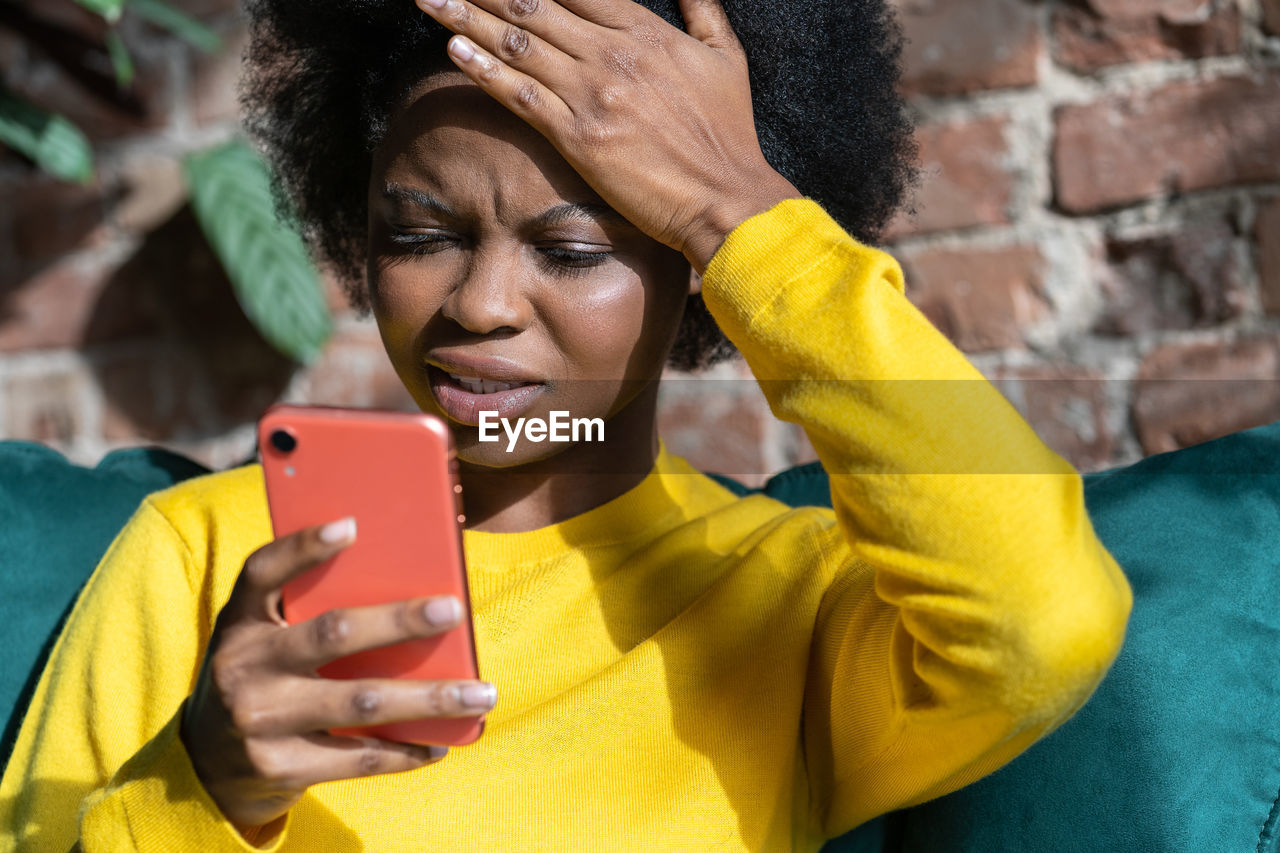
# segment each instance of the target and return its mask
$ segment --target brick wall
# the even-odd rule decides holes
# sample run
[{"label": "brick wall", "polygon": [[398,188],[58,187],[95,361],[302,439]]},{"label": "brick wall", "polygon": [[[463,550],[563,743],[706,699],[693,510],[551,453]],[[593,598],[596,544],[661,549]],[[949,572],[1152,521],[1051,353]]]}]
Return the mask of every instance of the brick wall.
[{"label": "brick wall", "polygon": [[[894,223],[890,247],[908,270],[910,297],[1018,405],[1049,444],[1085,470],[1101,468],[1280,418],[1280,39],[1280,0],[898,0],[909,38],[906,89],[919,122],[923,175],[912,214]],[[101,36],[96,22],[65,0],[27,0],[27,9],[64,35],[42,49],[0,26],[0,67],[9,88],[70,116],[93,137],[98,155],[98,179],[83,189],[43,178],[13,153],[0,161],[0,436],[43,440],[86,462],[113,447],[155,441],[221,467],[250,454],[253,418],[273,400],[399,408],[411,405],[389,368],[371,324],[348,313],[334,293],[338,332],[318,364],[299,371],[256,338],[186,206],[177,158],[234,132],[236,59],[243,38],[234,0],[183,0],[178,4],[224,35],[229,49],[217,57],[199,55],[137,23],[124,27],[139,68],[134,90],[102,99],[102,75],[73,74],[52,54],[73,52]],[[812,455],[798,430],[772,419],[742,365],[730,363],[697,380],[675,377],[665,391],[663,425],[668,443],[700,465],[754,478]]]}]

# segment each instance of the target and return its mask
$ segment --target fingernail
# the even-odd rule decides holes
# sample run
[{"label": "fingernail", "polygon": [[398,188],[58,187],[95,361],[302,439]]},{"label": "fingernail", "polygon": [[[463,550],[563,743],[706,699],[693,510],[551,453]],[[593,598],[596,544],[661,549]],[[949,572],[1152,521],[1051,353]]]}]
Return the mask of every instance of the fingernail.
[{"label": "fingernail", "polygon": [[469,708],[480,710],[492,708],[496,702],[496,687],[489,683],[470,683],[462,687],[461,696],[463,705]]},{"label": "fingernail", "polygon": [[471,60],[475,55],[475,49],[469,40],[461,36],[454,36],[450,41],[448,47],[449,52],[458,59],[463,62]]},{"label": "fingernail", "polygon": [[429,600],[424,609],[425,617],[429,623],[435,626],[442,626],[456,623],[461,617],[461,608],[457,599],[451,596],[446,596]]},{"label": "fingernail", "polygon": [[424,4],[434,9],[442,9],[446,4],[448,0],[421,0]]},{"label": "fingernail", "polygon": [[428,747],[429,761],[438,761],[446,757],[449,751],[447,746],[432,745]]},{"label": "fingernail", "polygon": [[354,518],[349,517],[326,524],[319,532],[319,538],[326,544],[334,545],[355,540],[356,534],[356,522]]}]

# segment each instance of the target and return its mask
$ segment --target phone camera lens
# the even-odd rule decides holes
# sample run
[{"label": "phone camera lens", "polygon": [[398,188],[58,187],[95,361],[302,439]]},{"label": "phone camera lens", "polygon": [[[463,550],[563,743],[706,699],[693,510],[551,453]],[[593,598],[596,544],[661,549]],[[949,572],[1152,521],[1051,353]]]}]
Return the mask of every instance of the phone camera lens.
[{"label": "phone camera lens", "polygon": [[297,439],[291,434],[284,430],[277,429],[272,432],[270,438],[270,442],[273,448],[282,453],[290,453],[297,447]]}]

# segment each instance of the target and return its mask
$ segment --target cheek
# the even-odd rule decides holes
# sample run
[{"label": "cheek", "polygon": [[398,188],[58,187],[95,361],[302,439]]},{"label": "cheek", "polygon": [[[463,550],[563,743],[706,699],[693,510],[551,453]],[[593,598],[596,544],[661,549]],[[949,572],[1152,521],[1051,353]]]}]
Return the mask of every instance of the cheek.
[{"label": "cheek", "polygon": [[561,316],[573,318],[573,331],[566,330],[560,336],[566,348],[586,354],[599,354],[639,340],[646,307],[645,289],[637,278],[626,276],[577,292],[570,291],[570,296],[562,301]]},{"label": "cheek", "polygon": [[398,337],[416,334],[433,314],[437,312],[443,296],[436,277],[423,275],[420,269],[414,269],[414,265],[406,263],[370,268],[369,275],[370,303],[375,317],[385,337],[389,334]]},{"label": "cheek", "polygon": [[439,304],[432,279],[410,273],[405,266],[375,271],[370,268],[369,281],[370,303],[387,356],[402,382],[421,407],[430,402],[429,390],[417,387],[424,380],[418,353],[420,336],[433,315],[438,311]]},{"label": "cheek", "polygon": [[607,279],[593,282],[593,286],[572,292],[573,333],[558,333],[559,343],[578,360],[595,364],[598,376],[650,378],[660,374],[673,341],[687,300],[689,269],[684,257],[663,247],[625,245],[618,254],[620,264]]}]

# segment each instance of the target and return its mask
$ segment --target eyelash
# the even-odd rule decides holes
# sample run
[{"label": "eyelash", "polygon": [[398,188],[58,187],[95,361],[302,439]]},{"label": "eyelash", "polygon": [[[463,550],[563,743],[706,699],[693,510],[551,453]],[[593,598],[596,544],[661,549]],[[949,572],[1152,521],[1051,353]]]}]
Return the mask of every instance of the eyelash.
[{"label": "eyelash", "polygon": [[[610,252],[588,252],[556,247],[538,248],[538,255],[541,263],[553,271],[568,275],[580,274],[591,268],[603,264],[611,254]],[[443,235],[407,233],[391,233],[390,238],[393,243],[406,249],[413,255],[433,254],[447,248],[447,244],[458,242],[457,238]]]}]

